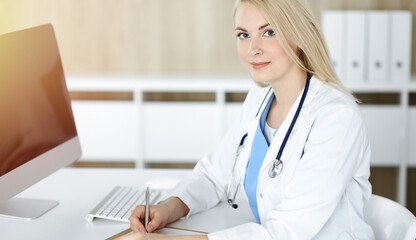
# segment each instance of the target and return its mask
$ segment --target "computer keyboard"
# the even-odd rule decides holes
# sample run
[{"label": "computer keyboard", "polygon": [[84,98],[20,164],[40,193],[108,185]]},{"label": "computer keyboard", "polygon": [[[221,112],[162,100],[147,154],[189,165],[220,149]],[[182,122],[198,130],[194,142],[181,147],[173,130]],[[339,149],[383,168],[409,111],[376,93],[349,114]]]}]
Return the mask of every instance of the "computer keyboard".
[{"label": "computer keyboard", "polygon": [[[96,218],[101,218],[120,221],[129,222],[129,218],[133,209],[138,205],[145,205],[145,194],[146,190],[144,188],[140,188],[124,186],[117,186],[86,216],[86,221],[92,221]],[[158,191],[154,191],[150,190],[150,204],[154,204],[159,202],[162,198],[162,192]]]}]

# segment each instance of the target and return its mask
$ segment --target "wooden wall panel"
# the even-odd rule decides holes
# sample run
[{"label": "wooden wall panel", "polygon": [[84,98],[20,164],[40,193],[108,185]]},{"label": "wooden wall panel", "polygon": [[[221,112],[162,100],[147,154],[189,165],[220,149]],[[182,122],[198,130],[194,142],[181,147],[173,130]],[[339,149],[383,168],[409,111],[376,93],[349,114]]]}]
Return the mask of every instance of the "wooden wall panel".
[{"label": "wooden wall panel", "polygon": [[[155,73],[239,73],[245,72],[237,56],[233,26],[232,11],[234,0],[75,0],[68,1],[62,0],[1,0],[0,5],[0,33],[12,31],[51,22],[55,27],[64,66],[67,73],[134,73],[138,72]],[[395,10],[411,10],[416,16],[416,1],[412,0],[305,0],[319,22],[322,10],[331,9],[372,9]],[[412,71],[416,73],[416,24],[413,24],[413,52]]]},{"label": "wooden wall panel", "polygon": [[398,178],[398,169],[394,167],[371,167],[371,174],[369,180],[372,186],[372,193],[378,195],[386,197],[392,200],[397,201],[397,189],[396,189]]},{"label": "wooden wall panel", "polygon": [[406,200],[407,206],[406,206],[415,216],[416,214],[416,190],[415,192],[416,186],[416,168],[410,168],[408,169],[407,188],[407,202]]}]

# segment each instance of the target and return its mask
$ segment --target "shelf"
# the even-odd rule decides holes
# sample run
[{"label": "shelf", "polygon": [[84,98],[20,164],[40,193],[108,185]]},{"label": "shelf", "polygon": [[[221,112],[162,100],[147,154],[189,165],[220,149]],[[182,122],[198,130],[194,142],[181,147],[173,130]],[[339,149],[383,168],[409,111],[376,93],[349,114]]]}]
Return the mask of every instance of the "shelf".
[{"label": "shelf", "polygon": [[[159,75],[91,75],[82,76],[72,75],[67,77],[68,88],[72,90],[96,90],[127,91],[132,89],[166,91],[192,91],[199,90],[210,91],[225,90],[228,92],[247,92],[254,84],[250,77],[246,75]],[[416,91],[416,75],[409,83],[375,84],[375,82],[359,84],[346,84],[347,88],[356,93],[364,92],[373,93],[380,93],[410,91]]]},{"label": "shelf", "polygon": [[93,90],[126,91],[134,89],[137,89],[141,91],[190,91],[192,92],[196,90],[201,91],[211,91],[226,90],[230,92],[247,92],[254,84],[250,78],[246,76],[227,76],[209,75],[195,76],[191,75],[183,76],[176,75],[162,76],[130,75],[120,75],[100,76],[94,75],[92,76],[71,76],[67,77],[67,85],[70,90]]},{"label": "shelf", "polygon": [[374,85],[368,85],[362,84],[364,85],[354,85],[348,86],[347,84],[347,88],[354,92],[366,92],[377,93],[396,92],[401,92],[404,88],[405,90],[405,86],[396,84]]}]

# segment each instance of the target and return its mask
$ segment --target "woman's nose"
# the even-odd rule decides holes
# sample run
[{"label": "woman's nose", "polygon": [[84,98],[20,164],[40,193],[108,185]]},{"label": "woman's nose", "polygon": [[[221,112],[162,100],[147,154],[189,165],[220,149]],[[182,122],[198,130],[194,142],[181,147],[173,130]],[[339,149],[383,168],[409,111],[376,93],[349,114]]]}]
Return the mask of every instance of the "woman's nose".
[{"label": "woman's nose", "polygon": [[248,51],[249,54],[254,56],[257,55],[261,55],[263,52],[262,48],[260,43],[261,39],[255,38],[251,38],[250,41],[250,43]]}]

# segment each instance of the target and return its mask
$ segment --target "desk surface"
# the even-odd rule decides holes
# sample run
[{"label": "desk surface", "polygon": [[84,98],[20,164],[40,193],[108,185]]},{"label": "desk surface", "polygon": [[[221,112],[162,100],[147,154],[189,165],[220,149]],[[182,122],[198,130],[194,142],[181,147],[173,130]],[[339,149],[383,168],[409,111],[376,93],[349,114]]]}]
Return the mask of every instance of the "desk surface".
[{"label": "desk surface", "polygon": [[[176,178],[185,176],[190,170],[141,169],[86,169],[64,168],[44,179],[18,195],[20,197],[58,200],[60,204],[36,220],[29,221],[7,218],[0,218],[0,233],[1,239],[82,239],[105,239],[129,227],[129,223],[100,219],[96,219],[92,222],[86,222],[85,217],[111,190],[115,185],[123,185],[145,187],[146,181],[159,176],[171,176]],[[254,220],[254,218],[249,210],[248,203],[244,202],[241,203],[247,205],[235,210],[225,204],[220,204],[205,213],[197,214],[186,220],[180,220],[171,226],[186,228],[209,232],[216,231]]]}]

